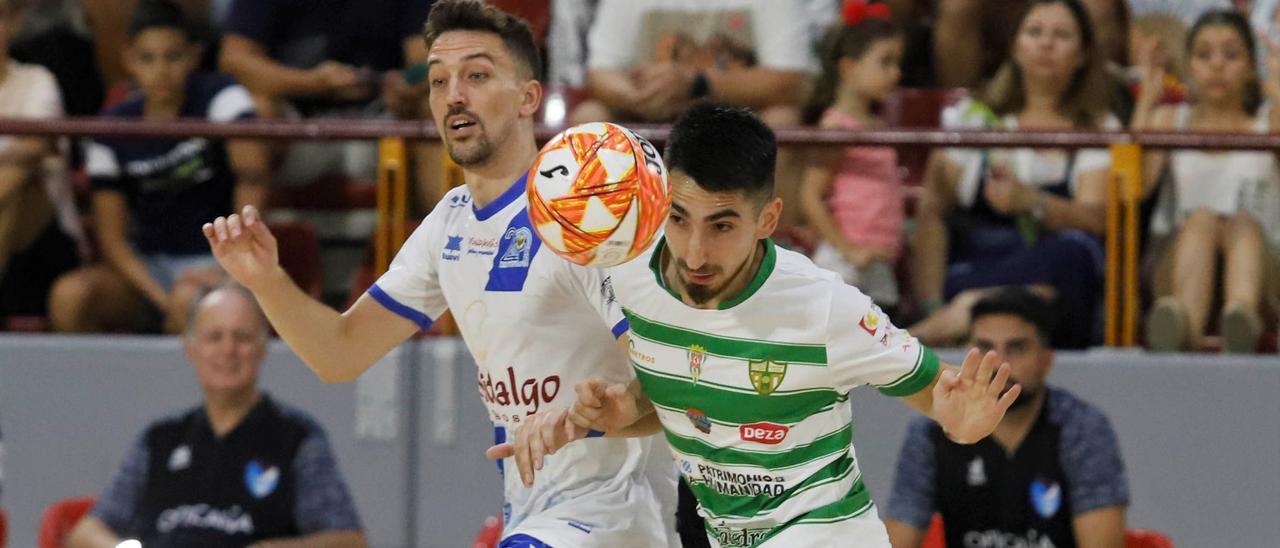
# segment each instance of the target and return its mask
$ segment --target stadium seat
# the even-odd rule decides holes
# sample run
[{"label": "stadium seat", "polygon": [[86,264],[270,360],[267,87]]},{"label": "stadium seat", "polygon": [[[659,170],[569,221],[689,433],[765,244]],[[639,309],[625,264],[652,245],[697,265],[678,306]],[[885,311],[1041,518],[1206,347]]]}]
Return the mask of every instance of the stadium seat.
[{"label": "stadium seat", "polygon": [[1172,540],[1167,536],[1156,531],[1141,529],[1129,529],[1125,531],[1125,548],[1175,548]]},{"label": "stadium seat", "polygon": [[486,518],[482,527],[473,541],[471,548],[495,548],[500,541],[503,529],[502,519],[495,515]]},{"label": "stadium seat", "polygon": [[[947,107],[968,96],[967,90],[961,88],[953,89],[946,88],[934,89],[913,89],[907,88],[899,91],[885,103],[883,115],[888,126],[914,128],[938,128],[941,124],[941,113]],[[903,172],[903,180],[908,186],[920,185],[929,152],[926,147],[899,147],[898,151],[900,168]]]},{"label": "stadium seat", "polygon": [[49,506],[45,511],[40,524],[37,543],[38,548],[61,548],[65,545],[66,537],[84,515],[92,509],[96,497],[90,496],[63,499]]},{"label": "stadium seat", "polygon": [[921,548],[946,548],[944,526],[940,515],[935,514],[921,544]]},{"label": "stadium seat", "polygon": [[280,264],[295,282],[307,293],[316,298],[320,298],[323,291],[323,277],[320,252],[320,245],[315,229],[310,223],[300,222],[270,222],[268,226],[277,240]]},{"label": "stadium seat", "polygon": [[0,509],[0,548],[6,548],[7,544],[7,515],[3,509]]},{"label": "stadium seat", "polygon": [[294,187],[274,188],[270,190],[268,197],[268,208],[273,209],[339,210],[360,209],[376,209],[376,186],[373,181],[358,180],[339,174],[323,175],[310,184]]}]

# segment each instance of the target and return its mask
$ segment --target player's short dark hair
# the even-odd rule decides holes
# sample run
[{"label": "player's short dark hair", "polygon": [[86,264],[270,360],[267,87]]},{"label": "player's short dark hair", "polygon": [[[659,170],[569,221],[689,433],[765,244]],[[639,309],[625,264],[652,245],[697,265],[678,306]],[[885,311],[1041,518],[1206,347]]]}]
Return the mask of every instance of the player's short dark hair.
[{"label": "player's short dark hair", "polygon": [[1008,286],[997,290],[979,300],[971,309],[971,323],[984,316],[999,315],[1008,315],[1017,317],[1033,325],[1042,343],[1048,346],[1056,323],[1055,308],[1050,302],[1022,286]]},{"label": "player's short dark hair", "polygon": [[189,40],[195,40],[195,29],[179,7],[170,0],[142,0],[132,14],[127,31],[127,35],[130,41],[146,30],[161,28],[178,30]]},{"label": "player's short dark hair", "polygon": [[774,178],[777,150],[776,138],[772,130],[748,109],[730,105],[706,102],[693,105],[675,122],[670,131],[665,152],[667,169],[684,171],[703,189],[709,192],[727,192],[740,191],[762,202],[774,195]]},{"label": "player's short dark hair", "polygon": [[536,78],[542,73],[541,58],[529,26],[524,20],[493,6],[474,0],[440,0],[433,5],[425,25],[424,37],[428,50],[442,34],[452,31],[472,31],[492,33],[500,37],[504,45],[523,66],[528,69],[530,78]]}]

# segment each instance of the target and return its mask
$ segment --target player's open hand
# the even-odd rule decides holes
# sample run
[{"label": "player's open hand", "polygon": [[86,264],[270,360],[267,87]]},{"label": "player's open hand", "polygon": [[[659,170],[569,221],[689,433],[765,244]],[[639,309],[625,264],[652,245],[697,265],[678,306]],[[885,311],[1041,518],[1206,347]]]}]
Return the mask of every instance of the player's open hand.
[{"label": "player's open hand", "polygon": [[526,418],[527,420],[515,430],[513,438],[503,443],[495,445],[486,450],[486,456],[491,459],[499,459],[514,457],[523,484],[527,487],[532,486],[536,471],[542,469],[546,455],[551,455],[567,444],[587,436],[588,430],[575,425],[567,419],[569,412],[562,408],[547,408]]},{"label": "player's open hand", "polygon": [[569,414],[569,420],[578,427],[603,432],[617,431],[632,425],[644,415],[640,408],[644,403],[634,390],[623,384],[611,384],[601,378],[593,377],[580,382],[574,387],[578,397]]},{"label": "player's open hand", "polygon": [[958,374],[952,370],[943,372],[933,390],[933,416],[950,439],[958,443],[967,444],[976,443],[990,434],[1003,418],[1005,413],[1021,392],[1021,387],[1017,384],[1005,391],[1010,375],[1010,367],[1008,363],[998,364],[998,353],[989,352],[984,356],[976,349],[971,349],[966,355]]},{"label": "player's open hand", "polygon": [[233,214],[227,217],[219,217],[212,222],[204,224],[202,228],[215,258],[222,268],[239,283],[252,290],[279,269],[277,241],[266,226],[257,209],[252,206],[245,206],[242,214]]}]

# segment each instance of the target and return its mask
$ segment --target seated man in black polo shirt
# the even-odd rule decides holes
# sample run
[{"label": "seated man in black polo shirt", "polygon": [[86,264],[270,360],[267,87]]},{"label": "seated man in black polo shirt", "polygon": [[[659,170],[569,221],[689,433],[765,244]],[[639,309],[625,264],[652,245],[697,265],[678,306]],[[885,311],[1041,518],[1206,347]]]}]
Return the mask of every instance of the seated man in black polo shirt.
[{"label": "seated man in black polo shirt", "polygon": [[204,405],[157,421],[148,426],[126,456],[120,470],[91,511],[73,530],[67,545],[73,548],[113,547],[126,538],[138,539],[146,548],[235,546],[284,547],[365,547],[360,520],[322,428],[305,413],[268,397],[257,388],[258,368],[266,350],[269,325],[250,294],[238,287],[221,287],[198,301],[182,345],[204,390]]},{"label": "seated man in black polo shirt", "polygon": [[897,466],[892,492],[885,516],[893,548],[919,548],[935,512],[942,516],[947,546],[1122,547],[1129,490],[1117,439],[1106,416],[1098,409],[1064,390],[1044,384],[1055,357],[1048,345],[1054,314],[1048,303],[1022,288],[1008,288],[988,296],[973,307],[970,343],[984,352],[995,349],[1013,368],[1009,382],[1022,385],[1022,392],[991,436],[971,446],[951,443],[933,421],[916,419],[910,424]]}]

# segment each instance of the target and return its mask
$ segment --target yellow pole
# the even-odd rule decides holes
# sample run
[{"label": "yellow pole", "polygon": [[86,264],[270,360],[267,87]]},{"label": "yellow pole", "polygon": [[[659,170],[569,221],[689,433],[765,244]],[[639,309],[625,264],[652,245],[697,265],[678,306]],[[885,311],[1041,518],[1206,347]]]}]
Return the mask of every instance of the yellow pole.
[{"label": "yellow pole", "polygon": [[405,239],[405,218],[407,214],[407,162],[405,141],[401,138],[384,138],[379,141],[379,157],[377,191],[378,222],[375,237],[375,272],[380,275],[388,270],[391,259]]},{"label": "yellow pole", "polygon": [[1110,147],[1112,159],[1108,192],[1107,213],[1105,301],[1106,324],[1105,329],[1105,343],[1109,346],[1133,346],[1136,342],[1137,278],[1137,254],[1138,244],[1137,224],[1138,212],[1137,201],[1141,186],[1141,150],[1139,145],[1131,143],[1114,144]]}]

